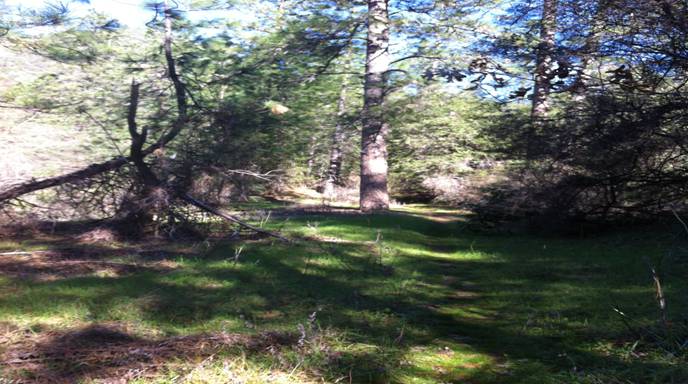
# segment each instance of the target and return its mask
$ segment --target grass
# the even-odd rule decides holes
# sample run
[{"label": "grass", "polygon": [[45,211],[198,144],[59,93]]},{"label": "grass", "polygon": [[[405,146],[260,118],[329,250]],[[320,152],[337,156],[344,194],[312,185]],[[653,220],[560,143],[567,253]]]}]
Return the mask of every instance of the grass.
[{"label": "grass", "polygon": [[[299,342],[276,351],[230,348],[199,362],[172,362],[154,378],[142,379],[138,382],[304,382],[413,383],[688,383],[688,365],[684,357],[674,356],[634,336],[611,308],[622,309],[638,329],[655,325],[658,318],[653,289],[644,257],[655,261],[676,247],[669,231],[638,231],[606,234],[590,238],[562,238],[468,233],[460,219],[450,219],[457,212],[415,206],[388,215],[304,215],[272,221],[269,225],[302,240],[289,245],[265,239],[219,244],[206,251],[174,257],[175,269],[165,272],[145,270],[122,276],[76,276],[46,281],[0,277],[0,322],[41,334],[50,330],[109,323],[129,324],[130,333],[153,338],[220,332],[254,335],[269,331],[295,334]],[[667,276],[664,284],[672,314],[686,313],[686,257],[664,265]]]}]

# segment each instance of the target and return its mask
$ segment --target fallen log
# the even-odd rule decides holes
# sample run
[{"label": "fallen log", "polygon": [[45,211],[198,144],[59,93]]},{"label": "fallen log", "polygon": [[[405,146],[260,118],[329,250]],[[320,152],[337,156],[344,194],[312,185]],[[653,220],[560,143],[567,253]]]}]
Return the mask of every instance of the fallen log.
[{"label": "fallen log", "polygon": [[77,182],[91,178],[100,174],[120,168],[129,162],[129,158],[119,157],[100,163],[92,164],[82,169],[58,176],[37,180],[33,179],[30,181],[19,184],[0,192],[0,202],[2,202],[16,198],[29,193],[65,184]]},{"label": "fallen log", "polygon": [[[71,183],[76,183],[119,168],[133,161],[131,156],[124,157],[120,156],[104,162],[92,164],[84,168],[61,175],[38,180],[34,179],[29,181],[12,186],[7,189],[0,192],[0,203],[9,200],[14,199],[26,194],[49,188]],[[178,129],[173,129],[153,144],[140,152],[143,158],[153,153],[157,149],[165,147],[168,142],[172,141],[179,131]]]},{"label": "fallen log", "polygon": [[167,67],[168,75],[174,86],[177,103],[177,117],[167,132],[146,148],[142,148],[147,135],[145,131],[140,135],[136,134],[136,126],[135,122],[136,108],[138,101],[138,84],[132,82],[132,98],[127,119],[132,137],[132,144],[137,148],[132,155],[126,157],[122,156],[100,163],[93,164],[79,170],[58,176],[37,180],[33,179],[29,181],[12,186],[5,190],[0,192],[0,203],[16,198],[29,193],[70,183],[75,183],[98,175],[106,172],[115,170],[129,163],[140,165],[144,158],[159,149],[163,148],[179,134],[188,121],[188,107],[186,97],[186,89],[176,71],[176,66],[172,51],[172,24],[171,17],[172,13],[166,1],[165,4],[165,32],[163,40],[163,45]]},{"label": "fallen log", "polygon": [[260,228],[247,223],[217,208],[215,208],[202,201],[198,200],[187,194],[180,195],[181,199],[198,208],[227,220],[252,231],[270,236],[281,240],[285,242],[291,242],[291,240],[277,233]]},{"label": "fallen log", "polygon": [[[101,163],[93,164],[79,170],[58,176],[37,180],[33,179],[29,181],[12,186],[5,190],[0,192],[0,203],[17,198],[25,194],[70,183],[76,183],[119,168],[129,163],[133,164],[143,182],[149,187],[162,187],[167,189],[166,183],[161,182],[144,161],[145,157],[164,147],[175,138],[189,121],[186,95],[187,90],[176,70],[176,65],[172,50],[172,12],[166,0],[164,6],[164,26],[163,49],[167,66],[167,74],[174,87],[177,104],[177,117],[167,132],[154,143],[144,149],[143,147],[148,133],[144,126],[139,133],[137,129],[136,117],[139,95],[139,85],[136,81],[132,81],[127,119],[128,128],[131,138],[131,148],[129,157],[121,156]],[[198,208],[253,231],[277,238],[283,241],[290,242],[286,237],[246,223],[183,192],[176,192],[172,195]]]}]

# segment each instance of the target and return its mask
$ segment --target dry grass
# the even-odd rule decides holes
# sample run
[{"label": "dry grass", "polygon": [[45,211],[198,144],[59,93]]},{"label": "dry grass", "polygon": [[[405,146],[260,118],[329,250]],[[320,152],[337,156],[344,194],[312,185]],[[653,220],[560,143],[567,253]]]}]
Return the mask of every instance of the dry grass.
[{"label": "dry grass", "polygon": [[[240,334],[218,333],[151,339],[135,336],[125,324],[105,323],[65,330],[48,331],[37,334],[26,331],[19,333],[14,329],[15,337],[5,337],[4,351],[0,357],[0,365],[5,367],[4,374],[18,378],[15,382],[24,384],[35,383],[72,383],[80,380],[117,383],[159,377],[162,370],[168,370],[175,366],[186,366],[185,382],[220,382],[208,380],[210,376],[217,376],[219,372],[209,369],[207,364],[223,351],[233,348],[248,351],[277,351],[283,347],[295,344],[298,338],[294,335],[268,332],[250,336]],[[235,375],[234,371],[225,369],[222,373]]]}]

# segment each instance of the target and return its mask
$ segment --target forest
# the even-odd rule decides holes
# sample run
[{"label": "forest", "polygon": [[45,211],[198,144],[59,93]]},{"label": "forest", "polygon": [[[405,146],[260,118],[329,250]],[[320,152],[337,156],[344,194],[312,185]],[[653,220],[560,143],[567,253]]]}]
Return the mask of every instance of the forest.
[{"label": "forest", "polygon": [[605,384],[688,383],[688,1],[677,0],[0,0],[0,383],[184,383]]}]

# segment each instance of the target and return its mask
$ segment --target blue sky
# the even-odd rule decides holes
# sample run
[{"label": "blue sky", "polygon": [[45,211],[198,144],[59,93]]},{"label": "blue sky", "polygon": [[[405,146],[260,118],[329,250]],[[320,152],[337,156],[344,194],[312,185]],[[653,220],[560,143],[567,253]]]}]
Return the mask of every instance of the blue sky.
[{"label": "blue sky", "polygon": [[[143,27],[153,16],[152,12],[145,9],[143,5],[146,0],[90,0],[90,4],[70,4],[69,7],[77,15],[88,10],[90,8],[114,18],[118,19],[121,23],[133,28]],[[5,0],[5,3],[10,6],[20,6],[26,8],[42,8],[49,1],[41,0]]]},{"label": "blue sky", "polygon": [[[154,16],[153,12],[145,8],[144,4],[149,0],[89,0],[90,4],[82,4],[77,2],[69,4],[69,8],[75,16],[83,15],[90,10],[94,10],[117,20],[122,24],[133,29],[145,28],[145,23],[151,20]],[[243,7],[243,9],[206,11],[199,11],[189,12],[188,16],[191,20],[195,20],[211,18],[222,18],[228,21],[239,21],[250,22],[255,20],[255,14],[252,13],[250,8]],[[4,0],[5,4],[14,7],[21,7],[31,9],[39,9],[50,3],[55,3],[59,0]],[[177,1],[181,9],[185,9],[186,0]]]},{"label": "blue sky", "polygon": [[[151,10],[146,9],[145,4],[150,0],[90,0],[88,4],[76,2],[70,4],[69,7],[73,15],[78,17],[94,10],[107,16],[116,19],[122,24],[134,30],[144,30],[146,23],[155,16]],[[238,22],[245,27],[257,20],[260,13],[266,11],[271,3],[258,0],[252,2],[245,2],[243,6],[229,10],[201,11],[188,12],[187,17],[192,20],[213,19],[222,19],[228,22]],[[50,3],[55,3],[61,0],[3,0],[6,5],[16,7],[39,9]],[[488,25],[494,25],[496,16],[503,10],[498,7],[491,7],[481,16],[489,19]],[[405,41],[397,39],[395,49],[401,55],[405,49]],[[491,90],[498,94],[505,95],[512,91],[512,87]],[[181,10],[187,9],[188,0],[175,0]],[[245,37],[249,37],[256,32],[247,27],[241,34]],[[471,86],[468,78],[458,84],[459,89]],[[213,30],[208,30],[204,32],[210,35],[218,32]],[[65,4],[69,0],[62,0]],[[518,84],[514,83],[514,87]]]}]

